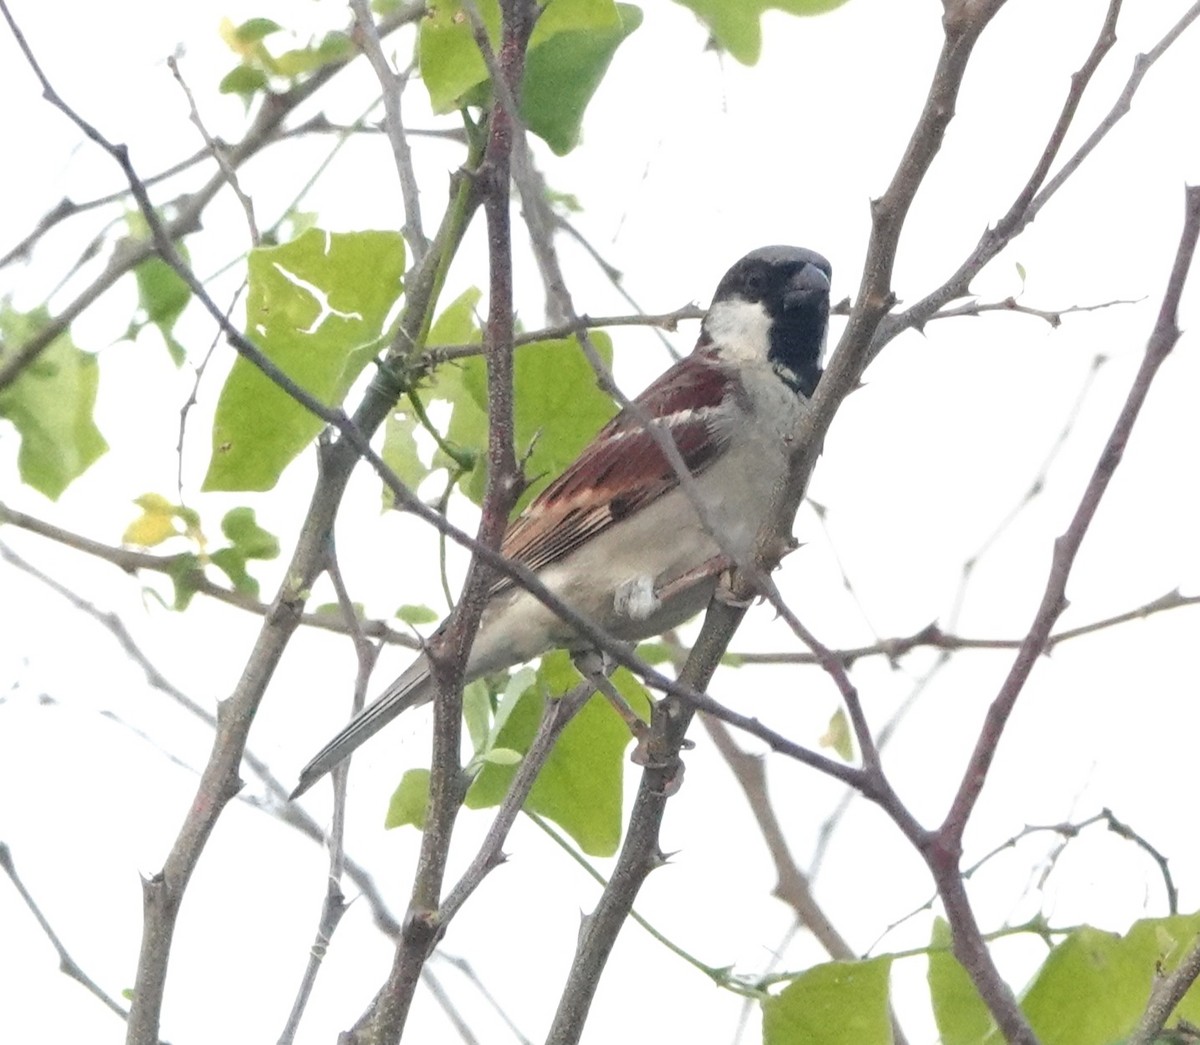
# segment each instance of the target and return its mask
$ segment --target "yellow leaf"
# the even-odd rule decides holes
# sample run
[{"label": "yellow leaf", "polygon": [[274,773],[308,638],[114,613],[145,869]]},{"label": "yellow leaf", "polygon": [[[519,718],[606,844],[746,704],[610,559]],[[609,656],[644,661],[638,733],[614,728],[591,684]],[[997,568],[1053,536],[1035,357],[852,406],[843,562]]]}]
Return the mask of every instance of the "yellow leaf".
[{"label": "yellow leaf", "polygon": [[179,533],[175,520],[177,508],[160,495],[151,493],[137,498],[134,503],[143,509],[142,514],[129,525],[122,536],[123,543],[137,545],[143,547],[153,547]]}]

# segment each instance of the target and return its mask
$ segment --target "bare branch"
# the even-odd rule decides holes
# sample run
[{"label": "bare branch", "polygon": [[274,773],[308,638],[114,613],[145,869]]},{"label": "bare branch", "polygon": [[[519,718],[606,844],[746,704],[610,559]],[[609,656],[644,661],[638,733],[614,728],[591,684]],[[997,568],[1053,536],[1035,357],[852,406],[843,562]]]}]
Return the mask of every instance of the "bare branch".
[{"label": "bare branch", "polygon": [[190,119],[201,135],[209,151],[217,163],[238,200],[246,217],[252,246],[258,246],[261,240],[254,214],[253,202],[242,189],[235,169],[229,162],[221,146],[212,138],[204,125],[191,90],[181,74],[176,56],[168,56],[167,64],[184,93],[188,103]]},{"label": "bare branch", "polygon": [[766,774],[763,759],[740,748],[725,723],[706,715],[701,715],[701,723],[732,772],[752,811],[776,870],[776,883],[771,893],[793,910],[799,924],[810,931],[831,958],[839,960],[854,960],[857,955],[837,930],[814,898],[809,879],[794,859],[768,792]]},{"label": "bare branch", "polygon": [[989,302],[973,301],[950,308],[943,308],[930,317],[930,321],[943,319],[963,317],[975,317],[992,312],[1004,312],[1025,315],[1044,320],[1051,328],[1058,328],[1061,324],[1064,316],[1098,311],[1120,305],[1131,305],[1139,303],[1141,299],[1116,299],[1091,305],[1074,305],[1059,309],[1041,309],[1023,304],[1015,297],[1010,296],[1002,300]]},{"label": "bare branch", "polygon": [[[1200,15],[1200,2],[1193,4],[1149,51],[1136,57],[1131,74],[1113,107],[1055,176],[1045,186],[1030,203],[1023,225],[1032,220],[1044,206],[1081,165],[1086,158],[1130,110],[1132,101],[1145,75],[1150,69]],[[1119,0],[1112,0],[1113,7],[1119,7]]]},{"label": "bare branch", "polygon": [[128,1019],[128,1011],[89,977],[71,956],[17,873],[8,844],[0,840],[0,867],[8,877],[27,908],[37,921],[42,931],[57,953],[60,971],[80,984],[120,1018]]},{"label": "bare branch", "polygon": [[[674,331],[679,323],[683,321],[704,319],[705,310],[694,304],[688,304],[668,313],[656,314],[636,314],[616,316],[594,317],[584,314],[560,323],[535,331],[514,335],[514,346],[519,347],[542,341],[559,340],[589,330],[609,327],[648,326]],[[425,351],[430,366],[434,367],[445,361],[477,356],[483,352],[480,344],[461,344],[463,345],[431,346]]]},{"label": "bare branch", "polygon": [[[346,800],[350,765],[348,760],[335,768],[332,824],[328,838],[329,870],[315,938],[293,1006],[279,1040],[279,1045],[289,1045],[293,1042],[332,937],[347,909],[341,883],[347,862],[344,846]],[[381,647],[373,646],[363,633],[355,607],[347,589],[339,566],[332,535],[327,546],[326,571],[334,587],[340,611],[353,640],[357,665],[351,711],[356,715],[364,705],[367,688]],[[453,1007],[446,1010],[454,1015]],[[440,995],[438,1000],[448,1004]]]},{"label": "bare branch", "polygon": [[1039,608],[1008,675],[989,711],[963,779],[939,834],[948,853],[957,849],[967,822],[985,782],[997,744],[1016,701],[1038,657],[1043,653],[1054,623],[1066,607],[1065,589],[1075,557],[1112,477],[1121,460],[1127,442],[1158,369],[1178,340],[1177,309],[1200,232],[1200,187],[1189,187],[1186,192],[1185,223],[1157,321],[1135,380],[1067,530],[1056,540],[1051,568]]},{"label": "bare branch", "polygon": [[[125,654],[145,675],[147,683],[211,729],[217,729],[217,718],[207,708],[175,686],[142,650],[118,615],[103,611],[25,560],[0,542],[0,557],[48,587],[82,613],[94,620],[111,635]],[[315,819],[297,804],[288,802],[288,792],[263,759],[248,747],[243,755],[245,764],[263,784],[267,794],[266,800],[243,792],[238,798],[298,831],[318,845],[326,845],[326,833]],[[361,864],[346,857],[345,872],[358,889],[371,910],[376,926],[387,936],[395,940],[399,933],[399,922],[392,913],[372,877]]]},{"label": "bare branch", "polygon": [[585,680],[563,696],[547,700],[538,729],[514,776],[481,846],[468,867],[441,904],[438,913],[439,924],[444,928],[490,872],[504,860],[502,848],[514,822],[563,730],[582,708],[594,691],[592,684]]},{"label": "bare branch", "polygon": [[[683,767],[678,757],[694,710],[670,696],[658,703],[653,712],[651,742],[646,753],[645,766],[615,870],[594,911],[582,924],[575,955],[547,1038],[546,1045],[571,1045],[578,1042],[603,971],[620,930],[632,911],[633,903],[645,878],[665,861],[658,842],[661,823],[668,799],[681,787]],[[699,636],[679,680],[696,689],[706,687],[747,608],[713,598]]]},{"label": "bare branch", "polygon": [[1126,444],[1157,371],[1179,338],[1176,315],[1200,231],[1200,186],[1186,190],[1185,222],[1157,321],[1146,348],[1142,363],[1069,527],[1055,542],[1053,558],[1043,596],[1029,631],[1000,690],[990,707],[974,750],[943,824],[920,848],[931,871],[952,928],[955,955],[966,970],[1008,1040],[1019,1045],[1036,1045],[1036,1038],[1020,1012],[1011,991],[1000,976],[985,945],[968,898],[959,865],[963,832],[985,783],[996,750],[1009,717],[1058,616],[1066,608],[1065,589],[1075,557],[1102,498],[1122,458]]},{"label": "bare branch", "polygon": [[[157,555],[132,549],[108,545],[77,534],[11,508],[0,502],[0,524],[10,524],[107,562],[128,573],[144,570],[177,579],[185,563],[193,557],[189,554]],[[199,565],[183,578],[192,591],[264,618],[272,609],[269,604],[210,580]],[[358,625],[366,636],[388,644],[411,649],[419,648],[417,641],[409,635],[398,631],[383,620],[364,620]],[[298,623],[321,630],[347,634],[351,633],[343,617],[338,614],[303,612]]]},{"label": "bare branch", "polygon": [[[946,651],[979,650],[1017,650],[1024,639],[994,639],[965,637],[945,631],[935,622],[910,635],[884,639],[873,644],[857,647],[829,650],[828,654],[848,667],[858,660],[878,656],[895,662],[912,651],[925,648]],[[1177,588],[1138,607],[1050,635],[1046,641],[1046,652],[1067,641],[1161,613],[1200,604],[1200,595],[1184,596]],[[821,657],[811,652],[742,652],[734,650],[728,654],[738,662],[748,665],[793,664],[821,665]]]},{"label": "bare branch", "polygon": [[996,226],[985,231],[976,247],[951,277],[939,287],[903,312],[888,317],[882,324],[872,350],[873,354],[904,329],[919,328],[947,303],[968,294],[971,280],[1014,239],[1024,230],[1049,200],[1076,171],[1128,110],[1144,76],[1200,14],[1200,2],[1196,3],[1177,21],[1151,50],[1136,60],[1133,73],[1112,110],[1099,123],[1088,138],[1050,181],[1042,185],[1050,165],[1060,149],[1076,113],[1079,102],[1100,62],[1113,44],[1116,19],[1122,0],[1111,0],[1090,55],[1073,76],[1061,113],[1025,186]]},{"label": "bare branch", "polygon": [[385,110],[384,129],[392,149],[401,188],[405,218],[403,232],[411,248],[414,265],[419,265],[430,246],[423,229],[418,186],[403,121],[401,102],[409,74],[397,75],[383,53],[379,32],[366,0],[349,0],[355,22],[355,38],[372,67],[380,84]]}]

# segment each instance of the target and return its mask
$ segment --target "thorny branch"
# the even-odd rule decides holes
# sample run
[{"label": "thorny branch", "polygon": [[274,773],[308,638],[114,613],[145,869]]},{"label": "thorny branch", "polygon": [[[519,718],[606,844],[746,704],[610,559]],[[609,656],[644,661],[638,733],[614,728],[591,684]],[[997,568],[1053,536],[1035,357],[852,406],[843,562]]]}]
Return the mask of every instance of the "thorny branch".
[{"label": "thorny branch", "polygon": [[[924,312],[927,319],[938,313],[939,303],[930,305],[933,295],[904,313],[884,318],[891,304],[890,271],[900,231],[903,227],[908,206],[916,189],[940,145],[941,137],[952,115],[955,96],[972,47],[980,32],[1001,5],[1003,0],[982,1],[974,4],[946,3],[946,41],[925,112],[894,180],[888,191],[874,206],[874,230],[858,302],[852,315],[842,347],[836,355],[834,363],[817,396],[813,425],[814,433],[822,432],[838,402],[855,383],[869,354],[878,351],[887,340],[905,326],[920,326]],[[1018,197],[1022,213],[1016,216],[1012,230],[1004,228],[1002,237],[990,236],[986,250],[979,250],[958,272],[971,268],[976,271],[1000,249],[999,239],[1006,237],[1005,243],[1031,220],[1039,207],[1075,167],[1069,166],[1077,159],[1081,162],[1087,152],[1081,149],[1060,175],[1038,194],[1037,189],[1044,180],[1053,161],[1053,154],[1061,143],[1078,103],[1078,96],[1069,96],[1064,114],[1052,135],[1051,148],[1047,149],[1048,158],[1042,162],[1031,177],[1029,184],[1030,190]],[[998,982],[985,952],[981,954],[960,954],[993,1009],[993,1013],[1012,1041],[1031,1041],[1027,1028],[1020,1021],[1019,1014],[1014,1018],[1015,1006],[1009,1007],[1011,999],[994,991]],[[975,798],[986,774],[987,760],[972,759],[973,772],[968,772],[958,799],[942,829],[946,836],[938,839],[930,848],[934,855],[931,866],[950,854],[950,848],[942,843],[954,841],[953,834],[961,835],[961,825],[969,814]],[[1040,614],[1033,630],[1023,646],[1018,661],[1029,660],[1029,666],[1049,639],[1050,629],[1061,608],[1062,591],[1070,565],[1071,555],[1056,555],[1055,567],[1047,590],[1048,599],[1055,584],[1060,588],[1057,600],[1052,601],[1046,614]],[[810,752],[805,757],[789,752],[810,764],[850,782],[862,789],[867,796],[882,802],[893,816],[897,816],[902,810],[894,796],[879,789],[879,780],[874,767],[868,767],[863,771],[832,768],[837,764],[825,765]],[[957,944],[961,932],[969,938],[979,939],[978,928],[974,924],[961,879],[954,867],[953,882],[939,877],[938,884],[953,922],[957,918],[955,935]],[[1108,41],[1119,5],[1119,0],[1114,0],[1095,50],[1072,85],[1072,95],[1077,92],[1080,97],[1088,79],[1109,45]],[[1128,94],[1132,94],[1145,71],[1200,11],[1198,4],[1172,31],[1156,49],[1140,59],[1135,69],[1136,79],[1131,78]],[[364,453],[359,428],[351,426],[340,412],[330,412],[326,419],[337,426],[344,436],[339,445],[349,444],[352,453]],[[1076,549],[1091,516],[1084,512],[1087,502],[1087,497],[1080,508],[1080,516],[1086,516],[1078,530],[1073,526],[1060,542],[1059,552],[1073,540]],[[970,278],[969,274],[957,284],[954,277],[938,293],[945,294],[942,303],[964,294]],[[1096,471],[1100,477],[1106,468],[1108,476],[1116,465],[1123,442],[1123,437],[1116,441],[1110,460],[1108,454]],[[287,610],[294,613],[296,600],[285,590],[270,611],[273,616]],[[693,706],[704,706],[703,700],[695,698],[691,680],[685,679],[685,686],[665,686],[666,690],[683,693]],[[723,639],[726,644],[740,615],[728,612],[720,629],[724,631]],[[906,832],[916,842],[925,847],[931,839],[920,834],[914,824],[902,825],[910,828]],[[807,458],[797,461],[797,474],[804,478],[811,468],[811,460]],[[1168,299],[1174,291],[1176,302],[1186,273],[1185,261],[1177,284],[1168,290]],[[769,562],[778,551],[768,539],[763,548],[765,561]],[[143,990],[152,995],[156,985],[152,982],[148,984],[139,984],[138,1005],[142,1002]],[[1112,121],[1099,127],[1093,136],[1098,142],[1119,116],[1118,114]],[[657,825],[653,822],[648,836],[643,824],[639,821],[638,826],[642,838],[656,837]],[[1176,333],[1172,315],[1169,329],[1161,337],[1173,343]],[[836,672],[836,656],[825,653],[820,658]],[[479,560],[498,569],[504,569],[503,563],[491,562],[482,552]],[[269,653],[265,659],[259,658],[258,667],[265,667],[268,675],[271,667]],[[786,497],[781,499],[780,518],[787,517],[788,501]],[[1094,501],[1098,502],[1107,478],[1103,478],[1094,494]],[[160,230],[159,250],[163,250],[162,239],[166,238],[168,246],[171,236],[167,235],[168,230]],[[1196,190],[1189,190],[1189,207],[1194,210]],[[311,516],[309,534],[322,528]],[[659,777],[659,785],[669,781],[670,774],[677,771],[673,764],[666,778]],[[810,454],[821,441],[815,437],[810,443]],[[335,482],[332,494],[334,502],[340,493]],[[1113,437],[1118,435],[1125,417],[1124,412]],[[504,102],[505,82],[500,79],[501,97]],[[1024,679],[1015,683],[1014,700]],[[283,622],[269,620],[263,628]],[[593,964],[591,971],[598,975],[599,966]],[[1171,346],[1167,344],[1160,354],[1164,356]],[[1034,630],[1043,632],[1034,642]],[[625,916],[618,911],[616,925]],[[255,700],[251,700],[248,709],[252,713]],[[1195,231],[1192,227],[1192,248],[1195,242]],[[521,582],[533,587],[525,578],[518,578]],[[962,814],[960,820],[954,820],[956,811]],[[1189,211],[1189,226],[1195,223]],[[1160,336],[1157,328],[1152,343]],[[946,875],[950,874],[949,862],[946,863]],[[370,426],[365,424],[361,430],[370,431]],[[999,722],[999,729],[1003,727],[1003,714]],[[297,561],[303,561],[298,548]],[[1031,655],[1027,655],[1027,647],[1034,650]],[[185,884],[189,867],[182,878]],[[797,489],[803,489],[803,482],[799,482]],[[712,614],[709,619],[714,619],[721,614]],[[564,1035],[561,1040],[575,1040]],[[1167,308],[1167,299],[1164,299],[1164,313]],[[1185,253],[1181,244],[1180,258]],[[511,438],[507,449],[511,454]],[[1095,511],[1093,502],[1088,510]],[[473,550],[479,551],[479,545],[474,545]],[[122,164],[129,170],[126,159]],[[58,104],[71,115],[70,110]],[[223,805],[223,801],[217,801],[217,806]],[[631,826],[630,837],[635,835]],[[1178,259],[1176,269],[1181,269]],[[1127,425],[1132,426],[1132,416]],[[419,338],[411,338],[414,344]],[[1136,405],[1132,413],[1136,417]],[[939,868],[934,867],[936,877]],[[157,1013],[153,1017],[156,1026]],[[497,444],[492,447],[499,452]],[[666,795],[665,789],[659,797]],[[1149,376],[1144,383],[1149,384]],[[203,835],[199,840],[203,845]],[[1018,209],[1015,203],[1013,211]]]},{"label": "thorny branch", "polygon": [[[1160,970],[1155,978],[1146,1010],[1138,1026],[1128,1040],[1126,1045],[1149,1045],[1162,1040],[1159,1036],[1171,1014],[1179,1004],[1200,975],[1200,940],[1196,940],[1178,966],[1168,974]],[[1179,1040],[1196,1041],[1197,1035],[1189,1034],[1188,1038]]]},{"label": "thorny branch", "polygon": [[[420,973],[444,929],[443,884],[453,830],[469,781],[460,763],[463,680],[469,653],[495,578],[489,563],[473,556],[462,594],[446,625],[425,648],[435,689],[430,775],[425,822],[409,906],[390,974],[371,1006],[348,1037],[355,1043],[378,1045],[398,1041],[404,1030]],[[509,190],[516,107],[494,106],[488,119],[487,142],[479,169],[472,176],[486,217],[490,284],[488,314],[485,332],[488,416],[488,474],[477,538],[478,545],[495,552],[501,544],[511,512],[525,483],[515,456],[513,433],[513,280]],[[517,91],[523,77],[526,50],[536,16],[533,0],[503,0],[500,53],[493,81],[497,93]]]}]

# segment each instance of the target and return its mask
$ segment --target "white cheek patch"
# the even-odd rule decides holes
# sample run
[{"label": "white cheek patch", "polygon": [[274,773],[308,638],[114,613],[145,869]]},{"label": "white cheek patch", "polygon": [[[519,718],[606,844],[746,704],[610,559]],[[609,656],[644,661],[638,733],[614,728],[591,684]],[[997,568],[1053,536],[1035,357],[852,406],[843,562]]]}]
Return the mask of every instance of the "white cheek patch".
[{"label": "white cheek patch", "polygon": [[705,328],[726,359],[750,362],[762,362],[767,359],[770,346],[771,319],[761,303],[732,298],[714,303],[705,319]]},{"label": "white cheek patch", "polygon": [[647,619],[661,607],[661,600],[654,594],[654,577],[647,575],[641,575],[630,578],[618,585],[614,593],[614,608],[617,615],[639,621]]}]

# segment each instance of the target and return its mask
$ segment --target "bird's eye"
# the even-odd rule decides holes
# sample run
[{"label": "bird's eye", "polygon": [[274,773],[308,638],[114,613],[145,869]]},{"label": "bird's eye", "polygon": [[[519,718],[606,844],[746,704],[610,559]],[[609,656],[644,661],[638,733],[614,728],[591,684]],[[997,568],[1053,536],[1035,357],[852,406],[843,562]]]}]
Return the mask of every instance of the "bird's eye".
[{"label": "bird's eye", "polygon": [[761,298],[766,288],[766,278],[764,273],[759,269],[755,269],[748,272],[745,281],[745,289],[748,295],[753,299],[757,300]]}]

